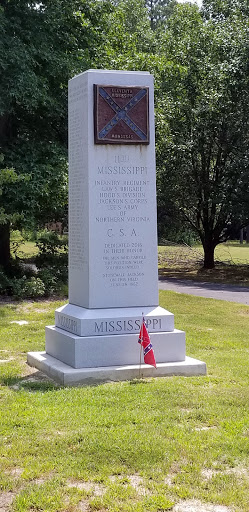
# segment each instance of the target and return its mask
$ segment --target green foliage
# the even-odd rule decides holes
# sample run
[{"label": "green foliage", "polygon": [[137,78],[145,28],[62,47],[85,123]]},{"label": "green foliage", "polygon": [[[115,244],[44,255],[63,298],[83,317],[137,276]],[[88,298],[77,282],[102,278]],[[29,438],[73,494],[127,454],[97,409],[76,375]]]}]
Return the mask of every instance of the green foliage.
[{"label": "green foliage", "polygon": [[[32,257],[33,265],[21,260],[19,257],[12,261],[7,274],[3,268],[0,272],[0,294],[6,294],[11,295],[17,299],[30,298],[48,296],[57,293],[67,294],[66,286],[68,277],[68,243],[67,236],[61,236],[53,232],[45,230],[38,235],[36,243],[40,253],[35,257]],[[20,240],[18,239],[15,243],[17,244],[16,251],[17,253]],[[20,237],[20,233],[16,232],[16,236]]]},{"label": "green foliage", "polygon": [[0,295],[7,294],[5,293],[10,294],[11,292],[12,287],[11,280],[6,274],[2,268],[1,266],[0,268]]},{"label": "green foliage", "polygon": [[176,0],[145,0],[146,8],[147,6],[150,22],[151,28],[154,30],[158,28],[163,28],[166,20],[170,17],[176,4]]},{"label": "green foliage", "polygon": [[147,10],[145,6],[144,0],[118,0],[108,16],[106,25],[107,35],[105,43],[105,50],[101,67],[104,66],[111,69],[126,69],[130,70],[139,69],[146,69],[146,59],[155,47],[155,37],[151,29]]},{"label": "green foliage", "polygon": [[4,271],[0,270],[0,295],[8,294],[12,296],[18,300],[25,298],[30,298],[43,297],[46,292],[46,287],[44,282],[40,278],[35,276],[29,277],[26,275],[10,277],[6,275]]},{"label": "green foliage", "polygon": [[205,264],[211,266],[215,246],[226,239],[234,229],[249,223],[248,134],[249,126],[248,69],[248,40],[249,12],[246,0],[204,0],[203,9],[191,4],[178,4],[173,0],[81,0],[44,0],[38,3],[25,0],[2,0],[0,4],[0,158],[2,170],[0,180],[0,264],[7,269],[10,261],[9,231],[15,227],[36,230],[52,220],[67,220],[67,80],[75,74],[93,67],[151,71],[155,76],[156,124],[159,228],[160,234],[165,232],[164,222],[172,223],[169,230],[175,238],[184,231],[183,222],[188,222],[202,240],[205,253]]},{"label": "green foliage", "polygon": [[68,243],[68,239],[66,235],[62,236],[53,231],[45,230],[41,232],[37,238],[36,244],[39,250],[39,255],[36,261],[38,264],[41,263],[53,261],[54,256],[58,256],[63,254],[67,255]]},{"label": "green foliage", "polygon": [[[45,0],[41,2],[30,2],[26,0],[10,0],[0,2],[0,151],[4,158],[5,169],[1,174],[0,190],[4,186],[0,206],[0,225],[7,222],[13,226],[37,226],[56,219],[62,220],[66,217],[67,205],[67,82],[74,74],[94,66],[95,59],[100,58],[98,50],[103,42],[104,20],[109,9],[109,4],[103,0],[98,2],[82,0],[74,0],[70,2],[66,0]],[[5,257],[1,263],[7,267],[9,263],[10,251],[4,248]],[[10,242],[7,232],[5,238],[5,247]]]},{"label": "green foliage", "polygon": [[[213,266],[213,255],[215,246],[228,238],[233,229],[249,223],[249,187],[248,144],[249,122],[248,73],[248,37],[249,17],[244,18],[239,8],[228,17],[216,18],[204,17],[195,5],[178,5],[167,23],[168,30],[160,40],[161,66],[157,66],[157,149],[159,202],[162,207],[178,211],[198,233],[203,244],[205,255],[204,266]],[[169,62],[164,66],[166,56]]]},{"label": "green foliage", "polygon": [[36,244],[39,249],[39,253],[35,260],[36,264],[39,269],[39,277],[42,281],[44,283],[46,296],[56,292],[63,283],[67,283],[68,275],[68,240],[67,236],[61,236],[54,232],[50,231],[43,231],[37,239]]},{"label": "green foliage", "polygon": [[23,278],[18,279],[14,277],[11,283],[11,289],[13,296],[17,299],[30,298],[43,297],[45,294],[45,285],[42,280],[38,277],[34,277],[34,276],[29,279],[25,276],[21,277]]},{"label": "green foliage", "polygon": [[[23,182],[28,181],[28,176],[22,175],[17,174],[14,169],[10,168],[4,168],[0,170],[0,225],[9,224],[11,223],[15,224],[23,218],[22,212],[15,211],[17,197],[21,186]],[[3,164],[3,154],[0,160]]]}]

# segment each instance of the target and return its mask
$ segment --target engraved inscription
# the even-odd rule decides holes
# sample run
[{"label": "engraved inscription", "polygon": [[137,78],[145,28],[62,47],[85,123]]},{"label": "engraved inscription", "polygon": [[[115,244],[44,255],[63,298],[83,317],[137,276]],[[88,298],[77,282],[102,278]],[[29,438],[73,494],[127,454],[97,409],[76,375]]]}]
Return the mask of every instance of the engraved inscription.
[{"label": "engraved inscription", "polygon": [[86,178],[82,170],[84,164],[85,154],[82,142],[85,136],[84,124],[82,114],[82,102],[87,102],[87,87],[81,88],[76,83],[71,85],[69,93],[69,165],[70,169],[69,180],[69,245],[69,266],[70,270],[82,270],[87,261],[87,253],[85,245],[84,227],[82,220],[86,214],[86,204],[85,200]]},{"label": "engraved inscription", "polygon": [[[121,320],[97,321],[95,321],[95,332],[99,334],[102,333],[111,333],[131,332],[139,331],[141,326],[141,319],[123,319]],[[162,327],[160,318],[147,318],[145,322],[149,332],[157,331],[161,330]]]},{"label": "engraved inscription", "polygon": [[72,319],[71,318],[64,315],[58,314],[57,319],[58,317],[58,326],[64,329],[76,334],[78,333],[77,322],[76,320]]},{"label": "engraved inscription", "polygon": [[132,162],[129,154],[114,154],[107,164],[99,164],[95,170],[94,186],[96,199],[94,217],[96,227],[104,235],[102,244],[99,240],[99,254],[102,254],[102,271],[101,276],[108,288],[138,288],[146,278],[147,272],[147,264],[148,245],[145,241],[144,233],[150,229],[151,219],[151,182],[148,167],[135,164],[138,162]]}]

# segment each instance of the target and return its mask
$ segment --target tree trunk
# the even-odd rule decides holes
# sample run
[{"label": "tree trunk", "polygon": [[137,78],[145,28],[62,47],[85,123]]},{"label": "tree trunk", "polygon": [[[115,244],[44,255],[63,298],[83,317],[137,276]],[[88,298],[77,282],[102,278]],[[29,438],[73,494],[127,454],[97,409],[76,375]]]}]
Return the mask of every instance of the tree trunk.
[{"label": "tree trunk", "polygon": [[211,269],[215,267],[214,259],[214,255],[215,245],[211,243],[208,243],[203,245],[204,251],[204,268],[207,269]]},{"label": "tree trunk", "polygon": [[10,263],[10,226],[7,222],[7,224],[0,224],[0,266],[4,266],[4,269],[8,268],[8,267]]},{"label": "tree trunk", "polygon": [[247,225],[246,228],[246,243],[249,243],[249,225]]},{"label": "tree trunk", "polygon": [[241,228],[240,231],[240,244],[243,244],[244,234],[244,228]]}]

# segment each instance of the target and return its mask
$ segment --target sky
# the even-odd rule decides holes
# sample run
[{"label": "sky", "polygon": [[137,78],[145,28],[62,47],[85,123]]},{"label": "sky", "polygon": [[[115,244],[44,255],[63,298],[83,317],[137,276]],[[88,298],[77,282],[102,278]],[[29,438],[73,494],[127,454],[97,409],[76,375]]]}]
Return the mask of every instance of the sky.
[{"label": "sky", "polygon": [[197,4],[200,8],[202,4],[202,0],[176,0],[179,2],[183,3],[187,1],[193,3],[197,3]]}]

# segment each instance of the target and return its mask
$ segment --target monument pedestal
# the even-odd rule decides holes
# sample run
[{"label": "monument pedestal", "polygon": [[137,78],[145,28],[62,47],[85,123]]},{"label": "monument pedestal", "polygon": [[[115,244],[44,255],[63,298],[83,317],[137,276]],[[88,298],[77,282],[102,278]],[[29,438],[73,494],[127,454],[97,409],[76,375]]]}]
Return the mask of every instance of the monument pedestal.
[{"label": "monument pedestal", "polygon": [[184,361],[179,362],[159,363],[156,370],[153,366],[142,364],[141,367],[138,365],[112,366],[108,367],[99,367],[75,369],[59,360],[52,357],[45,352],[28,352],[28,362],[29,365],[37,368],[58,383],[65,386],[88,385],[101,383],[105,382],[130,380],[142,378],[176,376],[197,376],[206,374],[206,364],[201,361],[186,356]]},{"label": "monument pedestal", "polygon": [[[206,364],[186,357],[185,348],[185,333],[174,328],[174,315],[158,306],[158,278],[157,245],[155,146],[153,77],[146,72],[88,70],[69,81],[69,303],[55,312],[55,326],[46,327],[46,353],[28,353],[28,362],[62,384],[74,384],[112,380],[123,380],[142,376],[193,375],[206,373]],[[140,366],[140,346],[138,342],[139,332],[144,317],[155,355],[157,369],[146,365]]]},{"label": "monument pedestal", "polygon": [[68,304],[57,309],[55,313],[56,326],[46,326],[46,352],[28,353],[28,363],[37,368],[62,385],[75,385],[95,383],[107,381],[116,381],[146,377],[155,377],[175,375],[206,375],[206,364],[198,360],[186,356],[185,345],[185,333],[174,328],[174,315],[161,307],[144,307],[144,317],[153,347],[157,364],[157,368],[143,364],[140,367],[140,346],[138,342],[139,333],[142,320],[140,308],[116,308],[96,309],[92,310]]}]

